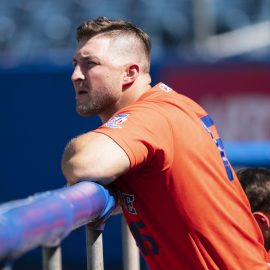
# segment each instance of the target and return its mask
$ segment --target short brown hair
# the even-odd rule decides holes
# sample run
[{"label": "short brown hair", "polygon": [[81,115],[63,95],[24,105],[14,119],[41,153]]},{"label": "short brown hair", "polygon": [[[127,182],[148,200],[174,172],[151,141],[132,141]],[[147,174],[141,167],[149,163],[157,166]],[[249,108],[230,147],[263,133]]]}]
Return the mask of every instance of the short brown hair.
[{"label": "short brown hair", "polygon": [[143,46],[145,55],[148,60],[150,60],[151,42],[150,38],[147,33],[142,30],[131,23],[127,22],[123,20],[117,20],[109,19],[105,17],[99,17],[94,20],[88,20],[84,22],[77,28],[77,32],[76,36],[78,42],[84,39],[89,39],[97,35],[102,34],[109,36],[128,35],[135,37]]},{"label": "short brown hair", "polygon": [[89,20],[82,23],[77,29],[77,41],[79,41],[86,38],[91,38],[99,34],[106,33],[108,32],[108,35],[110,35],[109,32],[116,32],[122,34],[128,33],[133,35],[140,39],[144,45],[146,55],[149,55],[151,50],[151,42],[150,38],[147,33],[146,33],[138,27],[134,25],[131,23],[121,20],[115,20],[109,19],[105,17],[98,17],[97,19],[93,20]]}]

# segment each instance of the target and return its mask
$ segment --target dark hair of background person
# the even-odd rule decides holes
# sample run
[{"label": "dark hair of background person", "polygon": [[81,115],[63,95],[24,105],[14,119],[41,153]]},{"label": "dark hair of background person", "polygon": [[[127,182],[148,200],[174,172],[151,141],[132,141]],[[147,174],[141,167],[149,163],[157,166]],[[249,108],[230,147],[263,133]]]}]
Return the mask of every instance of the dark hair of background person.
[{"label": "dark hair of background person", "polygon": [[244,168],[237,171],[237,175],[246,194],[250,203],[252,212],[260,211],[265,212],[270,212],[270,170],[265,168]]}]

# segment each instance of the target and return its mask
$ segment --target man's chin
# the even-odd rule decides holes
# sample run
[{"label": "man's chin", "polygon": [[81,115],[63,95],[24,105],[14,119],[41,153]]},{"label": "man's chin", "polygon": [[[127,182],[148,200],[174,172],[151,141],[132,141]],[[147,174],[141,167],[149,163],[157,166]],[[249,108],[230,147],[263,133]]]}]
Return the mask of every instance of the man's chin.
[{"label": "man's chin", "polygon": [[81,116],[86,117],[92,116],[93,115],[88,112],[83,111],[79,110],[76,110],[77,114]]},{"label": "man's chin", "polygon": [[83,107],[76,107],[76,112],[81,116],[86,117],[93,116],[97,115],[97,112],[94,112],[90,110]]}]

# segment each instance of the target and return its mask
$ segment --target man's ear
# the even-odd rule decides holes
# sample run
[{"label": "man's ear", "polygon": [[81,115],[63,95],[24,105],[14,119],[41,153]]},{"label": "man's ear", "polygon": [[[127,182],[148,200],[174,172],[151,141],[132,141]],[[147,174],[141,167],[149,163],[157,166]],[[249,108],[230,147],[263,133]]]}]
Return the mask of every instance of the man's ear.
[{"label": "man's ear", "polygon": [[254,216],[259,225],[263,226],[268,229],[270,228],[270,221],[268,217],[269,216],[263,213],[258,211],[259,212],[253,212],[253,216]]},{"label": "man's ear", "polygon": [[135,81],[139,74],[139,66],[136,64],[128,64],[127,66],[126,64],[125,71],[123,79],[123,85],[127,85],[131,84]]}]

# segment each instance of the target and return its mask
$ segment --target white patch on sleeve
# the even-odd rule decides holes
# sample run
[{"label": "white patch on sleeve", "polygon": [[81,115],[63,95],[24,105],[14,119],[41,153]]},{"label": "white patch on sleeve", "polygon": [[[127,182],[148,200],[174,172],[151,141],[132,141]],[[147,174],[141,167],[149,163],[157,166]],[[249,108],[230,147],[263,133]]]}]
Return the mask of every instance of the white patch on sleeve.
[{"label": "white patch on sleeve", "polygon": [[126,121],[127,121],[127,117],[128,119],[129,114],[119,114],[115,116],[114,116],[105,123],[104,125],[110,128],[122,128],[122,124]]}]

